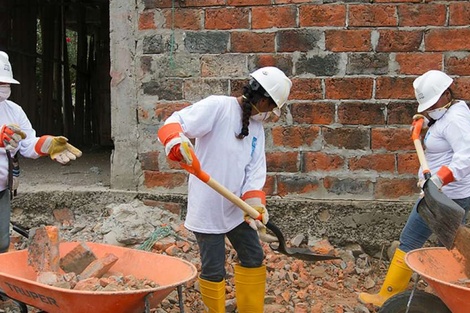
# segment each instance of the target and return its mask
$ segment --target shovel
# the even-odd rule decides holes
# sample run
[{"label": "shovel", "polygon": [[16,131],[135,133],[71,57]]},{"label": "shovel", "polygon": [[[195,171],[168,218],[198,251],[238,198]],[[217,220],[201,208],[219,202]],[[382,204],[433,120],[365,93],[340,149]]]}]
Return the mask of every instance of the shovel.
[{"label": "shovel", "polygon": [[465,213],[464,209],[440,191],[436,185],[429,179],[431,175],[424,153],[420,139],[420,135],[423,123],[423,119],[419,119],[414,122],[414,127],[412,137],[423,173],[426,181],[423,187],[424,196],[418,204],[417,210],[421,217],[425,220],[429,227],[436,235],[440,242],[450,251],[454,246],[454,243],[459,227],[463,227],[462,223]]},{"label": "shovel", "polygon": [[[200,168],[199,160],[193,155],[191,164],[181,163],[179,164],[190,173],[194,175],[232,203],[241,209],[252,218],[261,220],[261,214],[255,209],[242,200],[242,199],[212,178]],[[283,234],[279,228],[269,220],[265,226],[274,233],[278,240],[278,245],[274,247],[271,243],[270,248],[275,251],[291,257],[307,261],[318,261],[340,259],[340,257],[326,254],[316,254],[308,248],[291,248],[287,247]]]}]

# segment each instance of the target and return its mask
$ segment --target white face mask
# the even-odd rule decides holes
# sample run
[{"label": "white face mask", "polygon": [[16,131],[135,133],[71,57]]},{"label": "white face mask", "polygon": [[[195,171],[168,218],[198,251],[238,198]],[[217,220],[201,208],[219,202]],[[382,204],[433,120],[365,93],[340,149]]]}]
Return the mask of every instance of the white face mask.
[{"label": "white face mask", "polygon": [[10,85],[0,85],[0,102],[5,100],[9,98],[11,94],[11,90]]},{"label": "white face mask", "polygon": [[447,111],[449,106],[451,105],[452,101],[442,107],[429,111],[427,113],[431,119],[432,118],[434,120],[439,120]]},{"label": "white face mask", "polygon": [[251,116],[251,119],[262,122],[266,121],[270,116],[270,113],[272,112],[261,112],[255,115]]}]

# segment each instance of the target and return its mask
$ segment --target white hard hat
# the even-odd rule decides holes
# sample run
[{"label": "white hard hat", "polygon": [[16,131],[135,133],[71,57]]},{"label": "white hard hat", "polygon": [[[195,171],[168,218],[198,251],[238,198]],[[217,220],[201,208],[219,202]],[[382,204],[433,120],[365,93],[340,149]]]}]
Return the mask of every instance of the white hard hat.
[{"label": "white hard hat", "polygon": [[257,70],[249,75],[256,80],[276,103],[277,107],[274,111],[275,114],[279,116],[281,108],[286,102],[289,96],[292,83],[290,79],[279,69],[275,67],[264,67]]},{"label": "white hard hat", "polygon": [[19,84],[18,80],[13,79],[13,74],[11,66],[9,59],[8,54],[2,51],[0,51],[0,82],[3,83],[15,84]]},{"label": "white hard hat", "polygon": [[416,98],[419,104],[417,112],[419,113],[424,111],[428,109],[434,105],[438,101],[441,96],[449,87],[452,83],[453,79],[443,72],[438,70],[431,70],[416,78],[413,83]]}]

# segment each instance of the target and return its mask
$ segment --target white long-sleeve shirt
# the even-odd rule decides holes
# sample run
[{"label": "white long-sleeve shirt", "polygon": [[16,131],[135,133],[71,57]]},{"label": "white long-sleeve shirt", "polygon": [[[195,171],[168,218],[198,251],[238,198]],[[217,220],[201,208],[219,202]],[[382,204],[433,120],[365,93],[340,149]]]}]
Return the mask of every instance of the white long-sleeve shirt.
[{"label": "white long-sleeve shirt", "polygon": [[[21,141],[17,149],[10,152],[13,157],[19,150],[22,156],[29,158],[38,158],[39,156],[35,151],[34,147],[39,139],[36,135],[36,133],[22,108],[15,103],[9,100],[0,102],[0,126],[12,124],[16,124],[20,127],[22,131],[26,133],[27,137]],[[2,191],[8,188],[8,160],[5,148],[0,148],[0,190]]]},{"label": "white long-sleeve shirt", "polygon": [[[436,173],[443,165],[449,166],[456,181],[450,183],[442,188],[443,192],[452,199],[458,199],[470,197],[470,109],[464,101],[458,101],[449,108],[446,113],[429,128],[424,139],[425,151],[425,156],[432,174]],[[420,167],[420,178],[422,178],[422,170]]]},{"label": "white long-sleeve shirt", "polygon": [[[177,122],[181,124],[184,134],[189,138],[195,138],[195,153],[201,164],[201,168],[214,179],[239,197],[249,190],[261,190],[266,182],[265,136],[262,122],[250,119],[249,130],[249,135],[243,139],[236,138],[242,127],[242,109],[235,97],[223,96],[211,96],[172,114],[165,122],[165,124]],[[188,183],[188,207],[185,225],[189,230],[204,233],[225,233],[233,229],[243,221],[243,211],[191,174]]]}]

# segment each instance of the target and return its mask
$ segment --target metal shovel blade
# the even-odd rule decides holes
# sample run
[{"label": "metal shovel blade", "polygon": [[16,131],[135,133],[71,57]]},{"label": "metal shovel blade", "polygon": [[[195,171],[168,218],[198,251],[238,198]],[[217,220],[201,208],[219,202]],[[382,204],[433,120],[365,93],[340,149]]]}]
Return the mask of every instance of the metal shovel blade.
[{"label": "metal shovel blade", "polygon": [[438,189],[436,185],[429,179],[428,179],[423,187],[424,197],[418,204],[417,210],[421,217],[425,220],[429,227],[436,235],[440,242],[449,250],[453,248],[455,238],[459,227],[461,226],[465,213],[464,209],[462,208]]},{"label": "metal shovel blade", "polygon": [[287,247],[283,234],[279,228],[274,224],[269,221],[265,226],[274,233],[278,239],[278,244],[275,246],[272,244],[269,245],[272,250],[283,254],[289,256],[306,261],[322,261],[327,260],[340,259],[340,257],[326,254],[317,254],[307,248],[301,248]]}]

